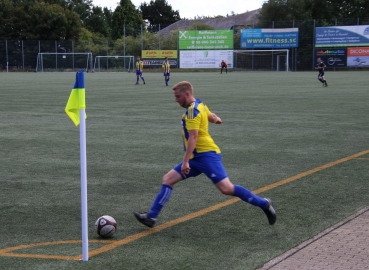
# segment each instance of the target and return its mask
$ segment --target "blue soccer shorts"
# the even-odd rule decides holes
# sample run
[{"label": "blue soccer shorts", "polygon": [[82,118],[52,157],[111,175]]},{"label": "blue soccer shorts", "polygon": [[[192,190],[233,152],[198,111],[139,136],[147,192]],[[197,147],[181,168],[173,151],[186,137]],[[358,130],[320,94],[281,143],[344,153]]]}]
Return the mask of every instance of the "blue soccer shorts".
[{"label": "blue soccer shorts", "polygon": [[164,71],[164,76],[170,76],[170,72],[165,73]]},{"label": "blue soccer shorts", "polygon": [[136,75],[140,75],[141,77],[142,73],[140,70],[139,70],[136,70]]},{"label": "blue soccer shorts", "polygon": [[[186,175],[186,179],[191,177],[195,177],[203,173],[215,184],[228,177],[222,162],[222,155],[214,152],[208,152],[206,153],[200,154],[192,159],[189,160],[190,172]],[[181,162],[173,168],[183,177],[181,170],[182,162]]]}]

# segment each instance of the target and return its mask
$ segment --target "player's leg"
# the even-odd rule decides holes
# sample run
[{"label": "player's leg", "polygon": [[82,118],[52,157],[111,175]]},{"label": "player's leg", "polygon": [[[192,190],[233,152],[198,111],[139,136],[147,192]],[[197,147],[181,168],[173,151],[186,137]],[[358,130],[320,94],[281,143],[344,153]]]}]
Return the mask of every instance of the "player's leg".
[{"label": "player's leg", "polygon": [[139,83],[139,71],[136,71],[136,85],[140,84]]},{"label": "player's leg", "polygon": [[223,68],[222,66],[221,69],[220,74],[222,74]]},{"label": "player's leg", "polygon": [[254,194],[243,186],[235,185],[231,182],[227,175],[226,171],[222,162],[222,156],[219,154],[215,154],[213,155],[202,158],[201,162],[203,167],[201,167],[202,172],[208,177],[223,194],[237,197],[244,201],[256,206],[260,207],[266,214],[271,225],[275,223],[276,219],[276,215],[271,199],[262,198]]},{"label": "player's leg", "polygon": [[259,207],[264,211],[267,216],[270,225],[273,225],[276,221],[276,213],[274,209],[273,204],[271,200],[266,198],[262,198],[253,193],[249,190],[242,186],[232,184],[228,177],[222,180],[215,184],[215,185],[223,194],[237,197],[246,202]]},{"label": "player's leg", "polygon": [[318,78],[318,80],[322,83],[323,83],[324,86],[324,82],[322,78],[321,73],[319,73]]},{"label": "player's leg", "polygon": [[134,212],[134,214],[138,221],[145,225],[149,227],[153,227],[159,214],[161,210],[164,206],[171,196],[172,191],[174,185],[178,182],[182,180],[182,175],[172,168],[167,174],[163,176],[162,185],[160,190],[152,204],[150,211],[146,213],[146,212],[142,213]]},{"label": "player's leg", "polygon": [[327,87],[328,85],[325,78],[324,73],[323,71],[321,78],[322,76],[323,86]]},{"label": "player's leg", "polygon": [[142,77],[142,73],[141,71],[140,76],[141,78],[144,84],[145,84],[145,81],[143,75]]},{"label": "player's leg", "polygon": [[225,69],[227,75],[228,70],[226,66]]}]

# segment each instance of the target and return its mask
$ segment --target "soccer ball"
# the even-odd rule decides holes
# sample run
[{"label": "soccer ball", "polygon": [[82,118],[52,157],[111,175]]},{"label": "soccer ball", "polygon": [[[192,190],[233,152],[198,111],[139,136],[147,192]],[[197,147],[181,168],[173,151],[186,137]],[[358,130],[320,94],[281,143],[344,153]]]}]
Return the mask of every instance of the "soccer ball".
[{"label": "soccer ball", "polygon": [[95,228],[98,235],[104,238],[108,238],[114,235],[117,225],[116,220],[112,217],[108,215],[105,215],[98,218],[95,223]]}]

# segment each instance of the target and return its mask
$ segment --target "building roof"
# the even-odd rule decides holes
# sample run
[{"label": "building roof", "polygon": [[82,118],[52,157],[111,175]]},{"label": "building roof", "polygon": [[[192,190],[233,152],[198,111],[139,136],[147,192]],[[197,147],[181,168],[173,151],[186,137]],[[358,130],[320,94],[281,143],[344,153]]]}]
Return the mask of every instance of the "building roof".
[{"label": "building roof", "polygon": [[194,23],[199,22],[208,25],[212,27],[216,30],[224,30],[233,29],[233,26],[237,25],[252,26],[258,22],[258,17],[261,9],[250,11],[240,14],[236,15],[232,15],[225,18],[199,19],[193,20],[180,20],[166,27],[159,31],[159,34],[169,36],[171,31],[179,29],[186,29]]}]

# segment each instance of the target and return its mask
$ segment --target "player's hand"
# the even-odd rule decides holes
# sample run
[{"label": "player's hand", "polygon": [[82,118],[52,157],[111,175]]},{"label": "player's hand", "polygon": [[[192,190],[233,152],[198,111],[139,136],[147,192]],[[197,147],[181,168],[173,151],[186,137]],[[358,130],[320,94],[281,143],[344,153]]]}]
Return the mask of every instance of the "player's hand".
[{"label": "player's hand", "polygon": [[186,175],[189,174],[191,167],[190,169],[189,162],[183,162],[181,168],[181,172],[184,178],[186,178]]},{"label": "player's hand", "polygon": [[217,116],[216,117],[215,122],[213,123],[217,124],[221,124],[222,122],[221,118]]}]

